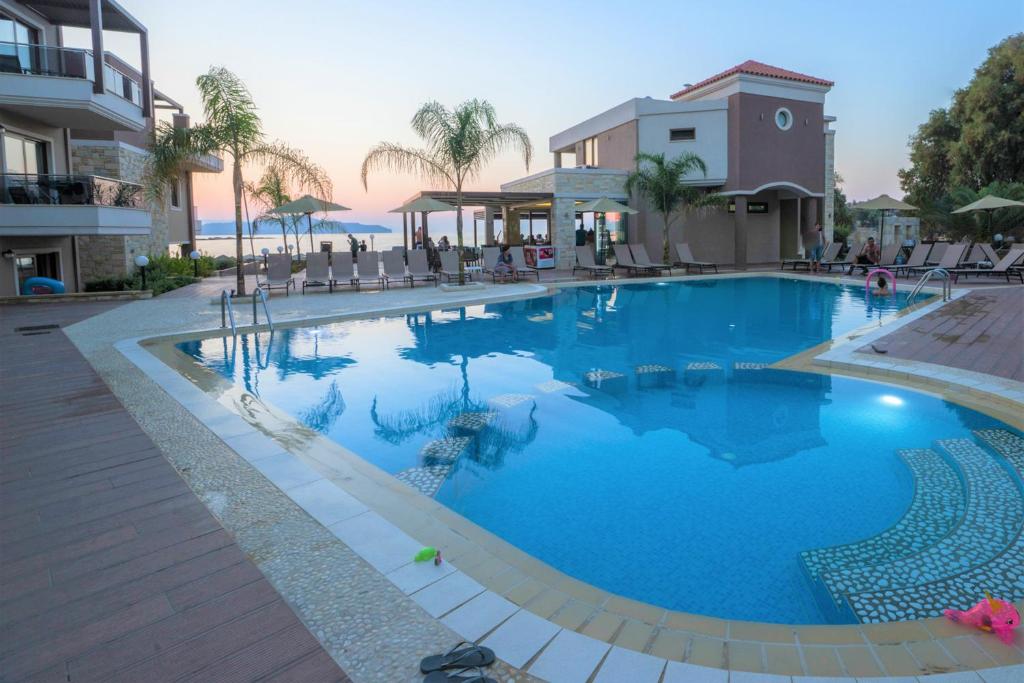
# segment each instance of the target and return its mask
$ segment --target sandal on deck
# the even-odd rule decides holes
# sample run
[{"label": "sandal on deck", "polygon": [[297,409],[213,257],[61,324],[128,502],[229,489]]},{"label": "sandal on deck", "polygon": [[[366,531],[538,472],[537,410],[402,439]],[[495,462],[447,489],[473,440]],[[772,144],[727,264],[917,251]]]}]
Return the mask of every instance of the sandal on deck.
[{"label": "sandal on deck", "polygon": [[495,662],[495,653],[489,648],[464,641],[457,644],[445,654],[429,656],[422,660],[420,666],[421,672],[426,674],[444,669],[482,667],[488,666]]},{"label": "sandal on deck", "polygon": [[498,683],[493,679],[485,676],[483,670],[479,667],[465,667],[448,672],[436,670],[426,676],[423,683]]}]

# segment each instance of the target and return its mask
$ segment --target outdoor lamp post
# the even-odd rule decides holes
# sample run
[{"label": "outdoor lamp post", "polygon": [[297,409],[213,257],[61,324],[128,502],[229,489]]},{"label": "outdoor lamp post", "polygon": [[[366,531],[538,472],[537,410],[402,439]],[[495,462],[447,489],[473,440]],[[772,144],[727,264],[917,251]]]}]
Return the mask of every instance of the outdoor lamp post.
[{"label": "outdoor lamp post", "polygon": [[194,275],[197,279],[199,276],[199,260],[202,256],[198,250],[192,250],[189,255],[189,258],[193,261],[194,267]]},{"label": "outdoor lamp post", "polygon": [[269,248],[265,247],[261,249],[261,253],[263,257],[264,263],[264,270],[267,270],[268,266],[268,256],[270,252]]},{"label": "outdoor lamp post", "polygon": [[141,274],[141,286],[142,290],[146,290],[146,267],[150,260],[144,255],[137,255],[134,260],[135,265],[140,268]]}]

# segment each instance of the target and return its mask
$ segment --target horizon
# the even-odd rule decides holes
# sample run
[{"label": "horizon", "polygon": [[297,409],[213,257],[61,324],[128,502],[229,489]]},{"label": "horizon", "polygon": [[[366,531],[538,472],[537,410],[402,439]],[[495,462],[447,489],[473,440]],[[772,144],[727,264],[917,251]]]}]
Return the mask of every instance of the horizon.
[{"label": "horizon", "polygon": [[[934,3],[862,3],[855,7],[827,7],[798,1],[764,17],[753,2],[694,8],[653,1],[622,17],[611,40],[600,40],[608,31],[606,2],[547,5],[530,0],[513,7],[475,7],[471,14],[457,12],[464,3],[444,2],[428,7],[403,1],[384,5],[341,7],[323,0],[298,0],[284,14],[274,5],[246,5],[242,16],[236,3],[143,3],[126,0],[125,7],[151,28],[151,59],[156,87],[183,104],[195,123],[204,119],[194,79],[214,64],[236,71],[252,92],[269,137],[299,148],[328,171],[334,185],[333,200],[354,209],[328,215],[338,221],[378,224],[401,231],[401,216],[387,212],[420,190],[435,189],[411,174],[371,174],[365,193],[358,176],[363,155],[381,140],[417,145],[408,121],[421,103],[436,99],[448,107],[474,97],[491,101],[501,122],[516,122],[526,129],[534,146],[534,163],[528,170],[511,154],[502,154],[466,189],[496,189],[502,183],[552,167],[548,137],[633,97],[665,99],[674,92],[749,59],[835,81],[824,106],[826,115],[836,116],[836,168],[850,202],[884,193],[902,197],[896,171],[907,166],[907,140],[933,109],[948,106],[954,92],[966,85],[993,45],[1024,28],[1024,4],[1000,0],[979,6],[945,3],[937,11]],[[195,174],[197,217],[206,223],[234,219],[229,164],[223,174]],[[301,37],[298,49],[253,47],[252,39],[269,25],[280,35]],[[107,31],[108,49],[130,62],[137,61],[137,42],[133,37]],[[529,26],[530,45],[499,42],[485,26]],[[431,231],[453,231],[454,214],[431,216]],[[88,36],[69,29],[66,44],[79,46]],[[570,35],[597,37],[594,49]],[[182,16],[201,15],[205,21],[181,22]],[[465,210],[464,222],[471,226],[472,212]],[[295,96],[280,92],[284,83]]]}]

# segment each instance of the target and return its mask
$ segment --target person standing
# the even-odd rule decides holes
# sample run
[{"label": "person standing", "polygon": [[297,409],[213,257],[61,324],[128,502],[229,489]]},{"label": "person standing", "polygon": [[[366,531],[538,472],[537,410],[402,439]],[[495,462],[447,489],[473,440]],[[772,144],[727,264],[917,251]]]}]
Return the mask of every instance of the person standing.
[{"label": "person standing", "polygon": [[815,223],[815,243],[812,249],[811,256],[811,266],[812,272],[817,273],[819,270],[821,257],[825,247],[825,240],[822,227],[820,223]]},{"label": "person standing", "polygon": [[349,233],[348,238],[350,251],[354,260],[356,259],[359,248],[359,244],[354,235],[350,234]]},{"label": "person standing", "polygon": [[359,251],[364,252],[368,251],[367,250],[367,245],[365,240],[362,240],[359,244]]}]

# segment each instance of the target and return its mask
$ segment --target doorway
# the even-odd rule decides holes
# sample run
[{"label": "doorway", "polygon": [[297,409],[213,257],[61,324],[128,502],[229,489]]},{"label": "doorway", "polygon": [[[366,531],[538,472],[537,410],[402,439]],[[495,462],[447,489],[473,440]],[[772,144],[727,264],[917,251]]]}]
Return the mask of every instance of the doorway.
[{"label": "doorway", "polygon": [[780,259],[794,258],[798,257],[799,233],[799,209],[798,205],[799,199],[779,199],[779,251]]}]

